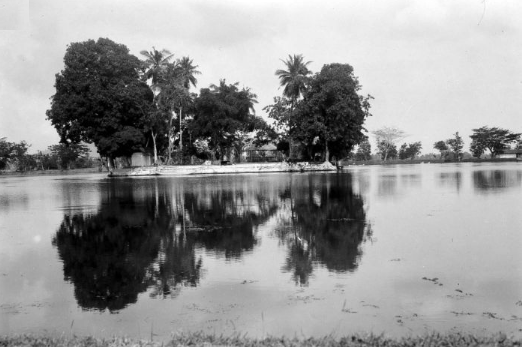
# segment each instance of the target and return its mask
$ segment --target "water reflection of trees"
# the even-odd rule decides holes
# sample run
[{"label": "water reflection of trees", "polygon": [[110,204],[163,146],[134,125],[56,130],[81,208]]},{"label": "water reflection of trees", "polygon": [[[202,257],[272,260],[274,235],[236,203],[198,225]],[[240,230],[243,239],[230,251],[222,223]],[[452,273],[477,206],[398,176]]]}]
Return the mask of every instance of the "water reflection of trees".
[{"label": "water reflection of trees", "polygon": [[483,170],[481,171],[473,171],[473,177],[474,187],[478,190],[496,190],[504,188],[509,188],[519,186],[521,186],[522,182],[522,171],[506,170]]},{"label": "water reflection of trees", "polygon": [[113,183],[103,196],[99,211],[94,214],[85,214],[79,213],[65,216],[53,240],[62,261],[65,279],[73,283],[77,302],[83,309],[89,309],[117,311],[137,301],[138,294],[152,287],[151,295],[175,295],[181,286],[195,286],[199,281],[201,265],[201,259],[196,259],[194,238],[181,232],[176,226],[177,213],[180,207],[173,206],[170,196],[156,187],[142,186],[138,189],[127,183]]},{"label": "water reflection of trees", "polygon": [[462,185],[462,174],[459,170],[455,172],[443,172],[439,174],[439,184],[442,185],[448,185],[452,186],[454,185],[458,192],[460,189]]},{"label": "water reflection of trees", "polygon": [[306,176],[306,180],[295,181],[280,195],[286,209],[286,214],[281,213],[279,226],[277,234],[288,246],[288,254],[283,270],[291,272],[295,283],[301,285],[307,285],[315,263],[321,264],[331,271],[339,272],[354,271],[357,267],[361,252],[360,246],[365,238],[371,236],[371,227],[366,221],[366,214],[362,197],[354,193],[352,187],[352,177],[348,174],[336,175]]},{"label": "water reflection of trees", "polygon": [[202,258],[196,256],[196,248],[202,247],[227,257],[240,257],[243,251],[252,249],[256,243],[254,228],[277,211],[277,198],[269,199],[259,188],[243,191],[241,186],[222,187],[213,185],[187,188],[167,180],[147,180],[139,181],[117,180],[100,189],[103,193],[99,210],[93,214],[79,213],[65,215],[52,241],[63,263],[64,278],[73,284],[77,303],[85,309],[117,311],[137,301],[138,295],[148,290],[151,297],[176,297],[183,286],[198,286],[202,270]]},{"label": "water reflection of trees", "polygon": [[257,242],[255,230],[259,225],[267,221],[278,209],[277,201],[275,195],[262,187],[245,186],[239,182],[231,184],[225,185],[206,185],[203,191],[192,191],[185,194],[185,204],[189,222],[191,227],[203,231],[197,233],[196,242],[218,255],[223,255],[227,258],[239,258],[246,251],[252,250]]}]

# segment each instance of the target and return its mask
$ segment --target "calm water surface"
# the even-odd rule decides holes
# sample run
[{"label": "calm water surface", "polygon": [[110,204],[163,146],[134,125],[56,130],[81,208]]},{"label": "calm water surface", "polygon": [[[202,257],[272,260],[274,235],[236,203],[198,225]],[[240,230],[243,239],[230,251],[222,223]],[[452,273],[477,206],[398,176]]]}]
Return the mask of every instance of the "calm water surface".
[{"label": "calm water surface", "polygon": [[247,333],[251,338],[269,335],[306,336],[342,335],[357,332],[383,333],[391,336],[414,335],[435,330],[481,333],[502,331],[522,337],[522,163],[498,164],[432,164],[389,166],[354,167],[339,173],[235,175],[191,177],[163,177],[111,180],[102,175],[21,177],[0,177],[0,333],[92,334],[109,337],[118,334],[141,338],[167,339],[172,333],[199,330],[220,334]]}]

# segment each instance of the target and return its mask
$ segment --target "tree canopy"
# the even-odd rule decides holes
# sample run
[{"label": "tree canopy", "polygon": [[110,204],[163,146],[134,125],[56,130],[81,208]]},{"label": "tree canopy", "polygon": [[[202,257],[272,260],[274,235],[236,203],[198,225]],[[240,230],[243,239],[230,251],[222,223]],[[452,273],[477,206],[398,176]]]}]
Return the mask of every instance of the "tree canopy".
[{"label": "tree canopy", "polygon": [[311,62],[304,62],[303,55],[292,55],[294,56],[289,55],[288,59],[282,62],[285,64],[287,70],[279,69],[275,73],[279,78],[281,87],[284,87],[283,94],[286,97],[292,100],[294,104],[298,98],[306,91],[307,77],[311,72],[307,67]]},{"label": "tree canopy", "polygon": [[205,88],[201,89],[200,94],[195,101],[194,109],[195,115],[193,120],[190,125],[190,131],[195,138],[207,139],[214,160],[218,150],[221,157],[232,147],[240,134],[244,132],[252,132],[261,121],[253,114],[253,106],[256,101],[256,95],[251,92],[248,88],[239,89],[237,83],[233,84],[227,84],[225,80],[221,80],[219,86],[213,85],[209,88]]},{"label": "tree canopy", "polygon": [[404,159],[408,159],[412,160],[421,152],[422,146],[421,142],[415,142],[413,143],[409,143],[411,144],[404,143],[399,150],[399,159],[404,160]]},{"label": "tree canopy", "polygon": [[47,117],[58,131],[62,143],[78,143],[82,141],[95,144],[100,155],[112,158],[119,156],[129,156],[145,144],[144,126],[153,100],[153,95],[146,83],[140,80],[139,72],[142,65],[138,58],[130,54],[127,47],[105,38],[101,38],[96,41],[90,40],[83,42],[71,43],[68,47],[64,58],[65,68],[57,75],[55,84],[56,92],[51,99],[51,108],[47,112]]},{"label": "tree canopy", "polygon": [[475,157],[480,157],[486,149],[490,151],[491,157],[494,158],[504,150],[510,148],[510,145],[519,141],[522,134],[520,133],[514,133],[506,129],[495,127],[482,126],[481,128],[473,129],[473,134],[469,136],[472,140],[470,149]]},{"label": "tree canopy", "polygon": [[449,149],[447,143],[444,141],[441,140],[434,143],[433,148],[439,150],[440,152],[441,158],[442,160],[443,155],[446,154]]},{"label": "tree canopy", "polygon": [[357,94],[361,87],[353,72],[353,68],[347,64],[334,64],[324,65],[320,72],[309,79],[309,86],[304,95],[303,100],[298,103],[294,115],[292,115],[289,124],[291,137],[298,139],[309,147],[319,142],[325,151],[325,160],[330,160],[331,154],[341,158],[351,151],[353,147],[365,138],[363,125],[366,118],[369,114],[369,100],[371,96],[363,97]]}]

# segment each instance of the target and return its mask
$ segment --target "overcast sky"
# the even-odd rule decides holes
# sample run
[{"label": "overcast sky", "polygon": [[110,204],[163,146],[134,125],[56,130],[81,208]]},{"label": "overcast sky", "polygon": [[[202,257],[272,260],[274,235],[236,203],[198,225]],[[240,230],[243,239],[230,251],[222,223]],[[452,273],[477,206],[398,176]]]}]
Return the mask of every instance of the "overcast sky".
[{"label": "overcast sky", "polygon": [[506,128],[522,133],[522,4],[520,0],[415,1],[411,0],[275,1],[204,1],[194,0],[86,1],[0,0],[0,136],[15,142],[25,140],[32,145],[31,152],[42,150],[59,141],[55,130],[46,119],[45,112],[50,106],[50,98],[54,93],[55,74],[63,69],[63,57],[68,44],[103,37],[125,45],[139,58],[141,50],[168,49],[177,57],[190,56],[199,67],[198,90],[225,79],[249,88],[258,95],[257,114],[264,115],[262,108],[283,92],[274,71],[284,67],[281,61],[291,54],[302,54],[314,73],[327,63],[347,63],[353,66],[363,88],[362,93],[374,96],[371,112],[373,116],[366,121],[366,128],[371,131],[387,125],[397,127],[409,134],[405,142],[422,141],[424,153],[435,152],[432,147],[435,141],[449,139],[457,130],[464,137],[465,149],[469,148],[471,129],[486,125]]}]

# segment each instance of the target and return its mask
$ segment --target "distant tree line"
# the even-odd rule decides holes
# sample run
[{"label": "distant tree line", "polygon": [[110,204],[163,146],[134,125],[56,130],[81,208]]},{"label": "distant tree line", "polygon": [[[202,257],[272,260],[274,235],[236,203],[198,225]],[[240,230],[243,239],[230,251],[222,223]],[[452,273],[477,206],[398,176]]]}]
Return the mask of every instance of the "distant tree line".
[{"label": "distant tree line", "polygon": [[[485,126],[474,129],[470,138],[472,139],[469,149],[471,153],[464,153],[464,142],[458,131],[450,138],[446,140],[441,140],[434,143],[433,148],[440,152],[439,160],[448,161],[459,161],[463,159],[465,155],[479,159],[484,157],[488,151],[490,158],[495,158],[506,150],[517,149],[522,149],[521,133],[515,133],[509,130],[497,127],[492,127]],[[407,135],[402,130],[392,127],[383,127],[372,132],[376,139],[377,147],[376,153],[372,155],[371,145],[368,138],[363,139],[354,151],[350,153],[349,158],[360,161],[375,159],[376,156],[382,161],[399,159],[402,160],[408,159],[412,160],[420,155],[422,148],[422,142],[404,143],[397,150],[397,143]]]},{"label": "distant tree line", "polygon": [[49,146],[47,151],[44,152],[40,151],[35,154],[29,154],[28,149],[32,146],[23,141],[18,143],[10,142],[5,138],[0,138],[0,170],[7,171],[16,171],[20,172],[36,170],[64,169],[87,168],[95,167],[101,163],[97,160],[89,156],[89,149],[84,144],[70,144],[72,145],[58,144]]}]

